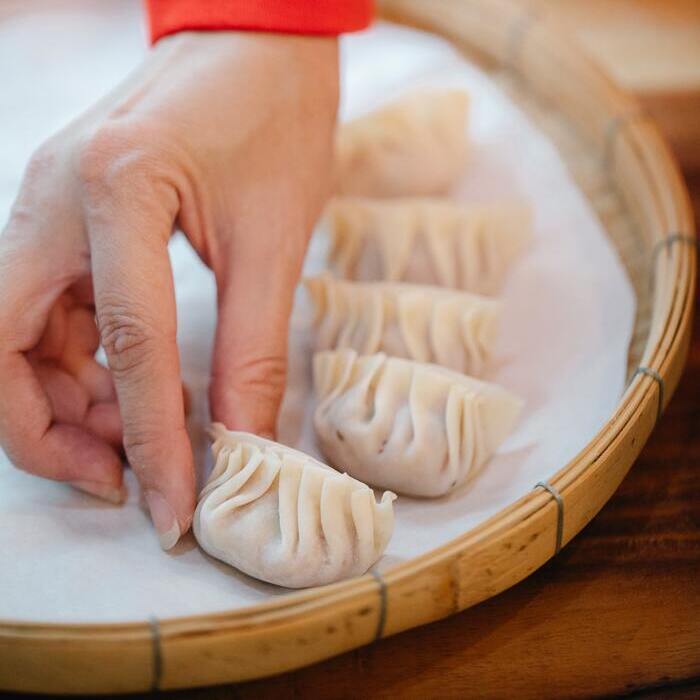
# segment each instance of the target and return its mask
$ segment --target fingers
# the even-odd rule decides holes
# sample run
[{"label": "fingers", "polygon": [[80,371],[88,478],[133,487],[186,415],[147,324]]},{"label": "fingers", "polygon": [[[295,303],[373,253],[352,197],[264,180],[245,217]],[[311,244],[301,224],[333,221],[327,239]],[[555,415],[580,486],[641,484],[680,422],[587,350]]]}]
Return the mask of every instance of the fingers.
[{"label": "fingers", "polygon": [[289,312],[284,303],[256,293],[255,289],[245,285],[232,284],[224,289],[220,295],[210,394],[212,417],[231,429],[251,432],[270,437],[274,437],[277,413],[284,389],[286,377],[287,328]]},{"label": "fingers", "polygon": [[121,461],[116,452],[100,439],[78,426],[54,420],[51,403],[55,402],[56,410],[70,415],[73,410],[63,399],[59,390],[61,386],[75,396],[79,394],[65,376],[53,377],[52,398],[47,397],[29,363],[21,352],[11,352],[0,355],[0,382],[5,396],[12,397],[12,402],[0,401],[0,439],[11,460],[19,467],[33,474],[51,479],[71,482],[78,487],[113,502],[121,502],[123,498]]},{"label": "fingers", "polygon": [[30,353],[41,359],[51,359],[55,360],[59,358],[63,352],[66,343],[67,331],[67,315],[65,299],[63,297],[59,297],[49,314],[44,331],[38,344]]},{"label": "fingers", "polygon": [[94,317],[94,311],[83,306],[77,306],[69,310],[66,314],[66,340],[61,356],[61,363],[87,389],[93,402],[101,402],[114,401],[116,397],[112,378],[108,370],[95,360],[94,355],[99,345],[99,336]]},{"label": "fingers", "polygon": [[[218,316],[210,392],[212,417],[231,429],[247,431],[272,437],[276,431],[276,419],[286,382],[288,327],[295,286],[298,280],[307,237],[303,225],[295,226],[286,221],[256,216],[256,220],[236,222],[239,226],[234,244],[227,254],[228,265],[217,272],[218,296]],[[263,207],[256,211],[270,210]]]},{"label": "fingers", "polygon": [[69,374],[56,366],[45,363],[39,363],[34,366],[34,372],[50,403],[52,417],[55,422],[66,423],[79,426],[83,421],[88,410],[89,398],[84,388]]},{"label": "fingers", "polygon": [[[29,351],[36,347],[48,357],[58,356],[65,341],[65,310],[59,298],[73,267],[68,254],[46,249],[46,244],[36,245],[32,220],[25,217],[12,219],[0,241],[0,329],[0,388],[0,442],[16,467],[38,476],[61,481],[68,481],[83,489],[115,502],[122,500],[122,465],[116,451],[97,437],[79,426],[62,421],[77,421],[86,402],[80,388],[65,373],[42,370],[41,382],[28,358]],[[55,263],[59,278],[53,277],[49,260]]]},{"label": "fingers", "polygon": [[93,403],[88,409],[84,419],[84,425],[88,430],[116,448],[121,448],[123,439],[123,433],[120,413],[118,403],[114,401]]},{"label": "fingers", "polygon": [[55,361],[72,375],[87,391],[92,402],[105,402],[117,400],[111,376],[108,370],[97,362],[94,357],[99,345],[99,336],[94,316],[94,308],[83,303],[76,303],[75,291],[78,287],[74,284],[70,295],[61,295],[50,311],[44,331],[38,344],[28,354],[30,359],[42,362],[49,360]]},{"label": "fingers", "polygon": [[157,190],[150,179],[141,182],[138,163],[123,170],[118,161],[108,160],[92,179],[86,214],[91,253],[96,312],[102,342],[114,380],[120,411],[126,455],[139,480],[163,549],[169,549],[189,527],[194,508],[194,476],[192,451],[186,431],[176,334],[176,318],[173,282],[167,250],[167,245],[177,207],[177,198],[167,185]]}]

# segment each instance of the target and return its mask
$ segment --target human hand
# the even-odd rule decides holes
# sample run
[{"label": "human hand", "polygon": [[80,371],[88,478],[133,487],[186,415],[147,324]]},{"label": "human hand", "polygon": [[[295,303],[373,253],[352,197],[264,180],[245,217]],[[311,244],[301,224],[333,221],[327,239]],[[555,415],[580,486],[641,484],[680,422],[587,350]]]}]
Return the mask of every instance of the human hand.
[{"label": "human hand", "polygon": [[[159,41],[141,67],[110,95],[43,145],[31,160],[0,243],[0,442],[16,466],[33,474],[62,481],[114,502],[123,500],[120,443],[139,480],[163,547],[168,550],[189,527],[195,503],[192,451],[186,431],[176,337],[176,312],[167,244],[175,225],[182,229],[202,259],[214,270],[218,293],[218,317],[210,394],[212,417],[231,428],[272,435],[285,381],[288,318],[310,231],[328,194],[338,87],[336,39],[231,32],[182,33]],[[100,342],[106,351],[109,371],[93,359]]]}]

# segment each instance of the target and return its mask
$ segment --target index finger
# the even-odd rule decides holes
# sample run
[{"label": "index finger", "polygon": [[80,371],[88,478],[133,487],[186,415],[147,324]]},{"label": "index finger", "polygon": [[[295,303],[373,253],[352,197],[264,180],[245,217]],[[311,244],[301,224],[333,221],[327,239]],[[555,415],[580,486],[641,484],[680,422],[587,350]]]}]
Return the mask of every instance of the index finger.
[{"label": "index finger", "polygon": [[176,336],[176,314],[172,274],[167,250],[177,199],[167,188],[159,191],[148,185],[141,187],[105,188],[89,201],[86,213],[91,252],[96,311],[101,339],[113,376],[123,424],[124,445],[127,457],[138,478],[162,547],[169,550],[189,527],[194,509],[194,475],[192,450],[186,430]]}]

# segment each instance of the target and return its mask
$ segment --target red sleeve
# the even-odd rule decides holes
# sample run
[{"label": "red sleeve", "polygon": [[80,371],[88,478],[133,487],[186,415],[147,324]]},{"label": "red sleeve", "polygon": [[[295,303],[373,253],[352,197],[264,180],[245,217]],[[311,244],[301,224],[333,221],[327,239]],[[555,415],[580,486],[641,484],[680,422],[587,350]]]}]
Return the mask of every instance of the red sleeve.
[{"label": "red sleeve", "polygon": [[332,35],[362,29],[368,26],[373,16],[373,0],[145,0],[149,21],[151,42],[155,42],[163,36],[185,30],[252,30],[304,34]]}]

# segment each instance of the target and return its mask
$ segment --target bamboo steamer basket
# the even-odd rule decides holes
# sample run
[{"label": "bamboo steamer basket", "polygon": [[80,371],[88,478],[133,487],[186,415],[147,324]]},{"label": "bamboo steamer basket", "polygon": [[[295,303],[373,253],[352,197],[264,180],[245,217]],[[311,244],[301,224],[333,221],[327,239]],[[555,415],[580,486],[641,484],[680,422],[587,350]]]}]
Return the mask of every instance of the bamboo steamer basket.
[{"label": "bamboo steamer basket", "polygon": [[253,679],[301,667],[463,610],[512,586],[540,567],[592,519],[614,492],[639,453],[679,381],[689,344],[696,269],[696,251],[690,203],[680,174],[661,136],[633,99],[616,87],[541,10],[516,0],[385,0],[379,9],[385,18],[443,35],[484,68],[553,141],[588,200],[592,204],[626,268],[637,297],[637,313],[628,361],[629,385],[612,416],[587,446],[567,465],[553,465],[548,484],[561,499],[562,509],[552,493],[539,487],[473,529],[445,545],[387,570],[381,577],[370,574],[328,586],[285,595],[268,603],[218,614],[123,624],[32,624],[0,619],[0,688],[7,690],[95,694],[181,688]]}]

